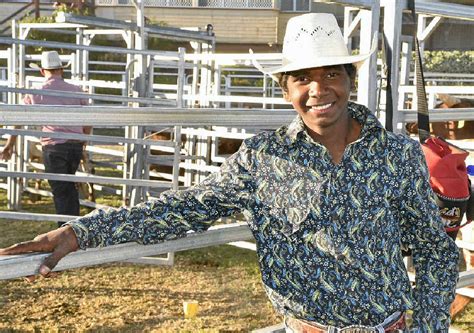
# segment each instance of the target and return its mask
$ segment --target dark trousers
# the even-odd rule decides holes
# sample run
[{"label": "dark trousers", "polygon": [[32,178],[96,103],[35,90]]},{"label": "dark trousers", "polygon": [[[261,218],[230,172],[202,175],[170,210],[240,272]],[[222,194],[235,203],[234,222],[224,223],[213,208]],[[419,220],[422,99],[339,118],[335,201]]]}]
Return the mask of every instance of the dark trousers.
[{"label": "dark trousers", "polygon": [[[83,143],[69,142],[61,144],[43,146],[43,161],[45,168],[45,172],[49,173],[68,174],[75,174],[79,166],[82,157]],[[80,207],[79,202],[79,194],[75,183],[71,182],[52,180],[48,180],[49,183],[52,190],[55,207],[57,214],[79,216]],[[63,222],[58,222],[58,226],[62,226]]]}]

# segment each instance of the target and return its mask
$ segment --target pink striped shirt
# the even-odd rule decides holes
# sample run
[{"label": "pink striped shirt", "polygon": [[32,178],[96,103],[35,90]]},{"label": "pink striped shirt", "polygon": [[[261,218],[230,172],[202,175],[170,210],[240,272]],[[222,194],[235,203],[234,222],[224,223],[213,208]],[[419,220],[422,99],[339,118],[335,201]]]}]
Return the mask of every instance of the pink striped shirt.
[{"label": "pink striped shirt", "polygon": [[[23,100],[25,104],[29,104],[34,105],[38,104],[43,105],[88,105],[88,99],[57,96],[35,95],[26,95]],[[80,87],[66,82],[64,80],[60,75],[53,75],[42,85],[41,89],[74,92],[83,92]],[[81,126],[48,126],[50,125],[41,127],[43,132],[57,132],[70,133],[83,134],[85,129]],[[41,145],[53,145],[63,143],[67,141],[66,139],[57,139],[45,137],[41,137]]]}]

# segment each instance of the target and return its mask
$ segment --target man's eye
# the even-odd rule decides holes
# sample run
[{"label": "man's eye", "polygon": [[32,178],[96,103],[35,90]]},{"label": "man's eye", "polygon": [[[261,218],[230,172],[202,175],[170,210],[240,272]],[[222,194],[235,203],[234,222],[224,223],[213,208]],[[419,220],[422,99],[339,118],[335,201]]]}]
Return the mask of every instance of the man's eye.
[{"label": "man's eye", "polygon": [[339,76],[339,73],[335,72],[331,72],[327,74],[327,78],[335,78]]},{"label": "man's eye", "polygon": [[306,76],[298,76],[297,78],[296,76],[296,81],[301,82],[306,82],[310,79]]}]

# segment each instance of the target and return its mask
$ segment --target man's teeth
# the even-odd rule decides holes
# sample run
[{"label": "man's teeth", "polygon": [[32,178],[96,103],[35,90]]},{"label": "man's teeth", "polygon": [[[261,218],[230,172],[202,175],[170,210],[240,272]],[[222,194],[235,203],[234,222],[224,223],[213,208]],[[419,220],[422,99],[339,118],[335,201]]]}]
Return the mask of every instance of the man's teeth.
[{"label": "man's teeth", "polygon": [[319,110],[323,110],[329,108],[332,104],[333,103],[328,103],[328,104],[313,106],[311,107],[314,109]]}]

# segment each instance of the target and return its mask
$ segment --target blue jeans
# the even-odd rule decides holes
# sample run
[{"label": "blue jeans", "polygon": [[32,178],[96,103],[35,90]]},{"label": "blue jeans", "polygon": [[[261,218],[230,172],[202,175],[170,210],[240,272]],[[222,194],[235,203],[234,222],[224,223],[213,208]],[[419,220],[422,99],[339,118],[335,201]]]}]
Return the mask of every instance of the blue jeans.
[{"label": "blue jeans", "polygon": [[[78,142],[68,142],[60,144],[43,146],[43,161],[45,168],[45,172],[49,173],[68,174],[75,174],[79,166],[83,150],[83,144]],[[74,182],[70,182],[53,180],[47,180],[52,190],[55,207],[57,214],[79,216],[80,207],[79,200],[79,194]],[[65,223],[62,222],[58,222],[58,227]]]}]

